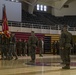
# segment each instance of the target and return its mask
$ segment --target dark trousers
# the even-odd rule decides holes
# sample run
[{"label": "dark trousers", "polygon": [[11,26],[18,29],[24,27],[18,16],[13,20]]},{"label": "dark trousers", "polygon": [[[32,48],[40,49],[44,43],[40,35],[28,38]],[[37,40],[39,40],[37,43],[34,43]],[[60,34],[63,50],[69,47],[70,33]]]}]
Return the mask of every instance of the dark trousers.
[{"label": "dark trousers", "polygon": [[30,54],[32,62],[33,61],[35,61],[36,55],[35,57],[36,53],[35,50],[36,48],[35,47],[31,47]]},{"label": "dark trousers", "polygon": [[70,47],[66,48],[68,47],[64,48],[63,50],[60,50],[60,55],[63,62],[63,64],[70,65]]},{"label": "dark trousers", "polygon": [[42,55],[43,51],[43,48],[40,47],[39,50],[39,55]]},{"label": "dark trousers", "polygon": [[9,49],[8,56],[10,59],[13,57],[14,54],[15,58],[17,58],[17,55],[15,47],[16,49],[16,45],[12,44],[11,44]]},{"label": "dark trousers", "polygon": [[30,56],[30,49],[31,48],[27,47],[27,54],[26,52],[27,56]]},{"label": "dark trousers", "polygon": [[59,55],[59,48],[57,48],[57,55]]},{"label": "dark trousers", "polygon": [[25,56],[26,54],[26,48],[22,48],[22,55]]},{"label": "dark trousers", "polygon": [[21,48],[17,48],[17,55],[20,56],[21,56],[22,52],[22,48],[20,47]]},{"label": "dark trousers", "polygon": [[8,50],[7,49],[7,45],[2,45],[1,48],[1,58],[7,58]]},{"label": "dark trousers", "polygon": [[53,55],[57,54],[56,53],[55,51],[57,50],[54,48],[53,49]]}]

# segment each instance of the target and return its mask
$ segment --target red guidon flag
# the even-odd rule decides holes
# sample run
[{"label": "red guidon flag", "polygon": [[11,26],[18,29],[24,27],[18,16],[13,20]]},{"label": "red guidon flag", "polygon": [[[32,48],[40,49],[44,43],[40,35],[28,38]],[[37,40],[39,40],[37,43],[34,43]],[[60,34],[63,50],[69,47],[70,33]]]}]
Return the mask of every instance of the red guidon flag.
[{"label": "red guidon flag", "polygon": [[2,32],[4,32],[5,36],[9,38],[10,36],[8,24],[6,13],[6,9],[4,4],[3,10],[3,14],[2,23]]}]

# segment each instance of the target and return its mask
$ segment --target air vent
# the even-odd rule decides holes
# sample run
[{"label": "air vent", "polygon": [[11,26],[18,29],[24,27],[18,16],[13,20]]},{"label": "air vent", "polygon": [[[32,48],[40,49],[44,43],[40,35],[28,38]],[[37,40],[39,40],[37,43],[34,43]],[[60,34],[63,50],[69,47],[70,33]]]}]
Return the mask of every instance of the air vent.
[{"label": "air vent", "polygon": [[65,5],[62,7],[66,8],[69,8],[69,5]]}]

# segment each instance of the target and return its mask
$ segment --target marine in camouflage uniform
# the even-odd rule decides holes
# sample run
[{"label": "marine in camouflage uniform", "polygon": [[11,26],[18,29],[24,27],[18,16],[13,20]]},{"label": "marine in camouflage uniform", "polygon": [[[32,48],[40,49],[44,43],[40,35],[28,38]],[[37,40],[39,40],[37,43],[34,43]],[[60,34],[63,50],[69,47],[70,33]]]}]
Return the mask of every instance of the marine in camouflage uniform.
[{"label": "marine in camouflage uniform", "polygon": [[20,38],[19,41],[18,40],[16,44],[17,50],[17,55],[20,56],[21,56],[22,50],[22,40]]},{"label": "marine in camouflage uniform", "polygon": [[10,40],[9,52],[8,53],[9,60],[13,59],[13,54],[15,56],[15,60],[17,60],[18,59],[16,51],[16,41],[15,34],[13,33],[11,33]]},{"label": "marine in camouflage uniform", "polygon": [[4,59],[8,59],[8,54],[10,42],[10,39],[8,38],[3,34],[2,37],[2,58]]},{"label": "marine in camouflage uniform", "polygon": [[70,52],[73,42],[72,34],[71,33],[67,31],[67,27],[66,24],[63,28],[62,33],[61,31],[60,42],[60,53],[62,61],[64,61],[61,63],[65,65],[61,68],[63,69],[70,69]]},{"label": "marine in camouflage uniform", "polygon": [[53,55],[57,54],[56,53],[56,43],[57,42],[53,41],[52,46],[53,51]]},{"label": "marine in camouflage uniform", "polygon": [[22,40],[22,55],[25,56],[27,51],[27,45],[26,40]]},{"label": "marine in camouflage uniform", "polygon": [[28,40],[28,43],[30,50],[31,62],[31,63],[35,63],[35,61],[36,55],[35,57],[36,53],[36,48],[38,44],[38,39],[35,35],[33,30],[31,33],[31,35]]},{"label": "marine in camouflage uniform", "polygon": [[18,51],[19,47],[19,40],[17,38],[16,43],[16,47],[18,57],[19,55],[19,49]]}]

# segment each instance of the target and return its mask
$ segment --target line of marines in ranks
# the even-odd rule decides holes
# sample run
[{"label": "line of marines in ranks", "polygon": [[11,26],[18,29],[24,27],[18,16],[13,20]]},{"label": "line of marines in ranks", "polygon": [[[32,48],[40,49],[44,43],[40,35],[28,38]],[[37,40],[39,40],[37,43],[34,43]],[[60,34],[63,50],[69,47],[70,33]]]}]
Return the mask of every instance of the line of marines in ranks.
[{"label": "line of marines in ranks", "polygon": [[[1,50],[0,48],[1,52],[1,59],[4,60],[12,60],[14,57],[16,61],[18,58],[18,56],[26,56],[26,54],[32,56],[31,57],[31,61],[29,62],[34,63],[35,61],[35,59],[36,55],[35,57],[36,51],[37,46],[39,49],[39,56],[42,56],[43,51],[43,47],[44,41],[43,43],[43,38],[38,39],[35,35],[34,31],[31,31],[31,35],[28,40],[29,41],[18,39],[20,40],[17,40],[14,33],[10,33],[10,37],[8,38],[4,35],[6,34],[1,34],[0,37],[0,46]],[[27,53],[28,51],[28,54]]]},{"label": "line of marines in ranks", "polygon": [[26,56],[27,50],[27,41],[26,40],[22,40],[20,39],[16,41],[16,45],[17,55],[20,56]]},{"label": "line of marines in ranks", "polygon": [[15,60],[18,59],[17,54],[15,49],[16,47],[16,39],[14,34],[10,33],[10,37],[6,37],[6,35],[4,33],[0,35],[0,42],[1,54],[1,58],[2,60],[7,59],[5,60],[9,59],[7,60],[13,59],[13,56],[15,56]]},{"label": "line of marines in ranks", "polygon": [[[59,41],[56,41],[56,40],[52,42],[52,51],[53,55],[59,55],[60,45],[59,46]],[[73,45],[73,47],[70,52],[71,52],[71,55],[76,55],[76,42],[74,42]]]},{"label": "line of marines in ranks", "polygon": [[[62,63],[63,65],[62,69],[70,69],[70,51],[73,46],[73,38],[71,33],[69,31],[68,33],[67,27],[68,26],[64,25],[61,31],[61,34],[59,40],[59,48],[60,54],[62,61],[61,65]],[[19,45],[17,46],[16,43],[15,35],[13,34],[11,34],[10,38],[6,38],[4,34],[0,35],[0,40],[1,52],[1,56],[3,60],[4,58],[7,59],[12,59],[14,54],[16,60],[17,59],[18,59],[16,51],[15,47],[16,49],[16,45],[18,49],[19,53],[20,52],[19,56],[20,55],[22,50],[20,50],[20,46]],[[28,40],[27,45],[28,43],[28,50],[30,51],[31,61],[29,61],[29,63],[34,64],[35,64],[36,56],[36,48],[38,47],[40,51],[40,55],[42,55],[43,48],[43,44],[42,39],[38,40],[38,39],[35,35],[34,31],[31,31],[31,35]],[[25,52],[24,50],[23,53]]]}]

